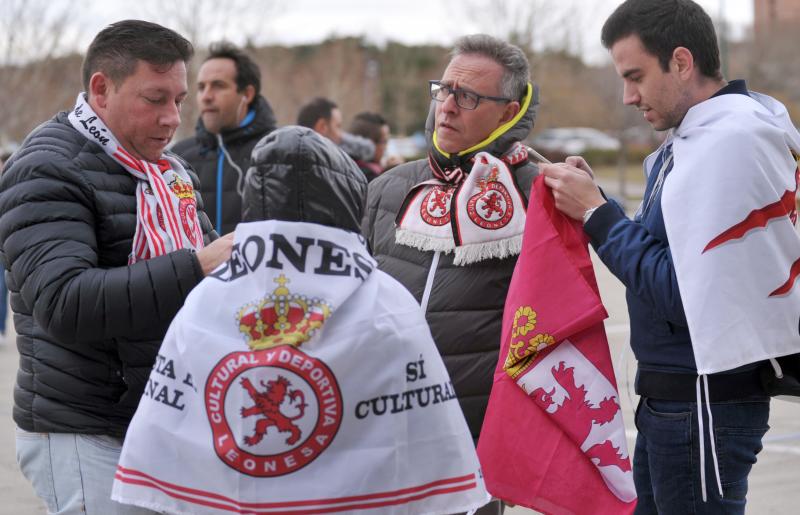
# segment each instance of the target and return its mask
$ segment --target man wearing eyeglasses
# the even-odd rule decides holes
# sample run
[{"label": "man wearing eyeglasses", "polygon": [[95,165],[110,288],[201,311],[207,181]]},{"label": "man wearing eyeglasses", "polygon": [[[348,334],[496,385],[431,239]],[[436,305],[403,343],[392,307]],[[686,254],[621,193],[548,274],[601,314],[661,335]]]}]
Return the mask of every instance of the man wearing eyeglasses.
[{"label": "man wearing eyeglasses", "polygon": [[430,153],[426,158],[393,168],[370,183],[363,231],[382,269],[400,281],[421,302],[439,350],[444,359],[473,437],[477,440],[484,417],[498,355],[504,301],[520,247],[528,192],[538,169],[529,161],[520,143],[532,129],[537,101],[530,79],[528,59],[518,47],[486,35],[471,35],[457,40],[450,62],[440,80],[430,81],[430,93],[433,101],[426,128]]}]

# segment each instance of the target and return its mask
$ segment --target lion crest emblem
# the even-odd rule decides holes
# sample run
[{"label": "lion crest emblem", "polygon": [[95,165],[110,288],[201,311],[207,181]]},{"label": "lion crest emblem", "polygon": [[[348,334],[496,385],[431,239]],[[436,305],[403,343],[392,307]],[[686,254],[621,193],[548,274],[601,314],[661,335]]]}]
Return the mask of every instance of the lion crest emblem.
[{"label": "lion crest emblem", "polygon": [[[241,385],[247,392],[254,403],[253,406],[240,408],[242,417],[258,416],[263,417],[256,422],[254,434],[244,437],[245,445],[254,446],[264,438],[269,427],[274,426],[281,433],[290,433],[286,440],[287,445],[294,445],[301,438],[301,430],[294,422],[304,416],[307,405],[304,394],[301,390],[290,389],[291,383],[283,376],[279,376],[274,380],[269,380],[266,384],[260,380],[261,385],[266,391],[259,391],[247,377],[240,380]],[[282,406],[288,399],[289,405],[295,408],[296,412],[293,416],[287,416],[281,410]]]}]

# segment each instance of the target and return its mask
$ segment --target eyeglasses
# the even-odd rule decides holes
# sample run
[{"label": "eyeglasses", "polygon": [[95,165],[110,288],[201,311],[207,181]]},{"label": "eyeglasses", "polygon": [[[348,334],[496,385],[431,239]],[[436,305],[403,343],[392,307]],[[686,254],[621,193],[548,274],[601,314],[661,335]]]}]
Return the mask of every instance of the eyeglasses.
[{"label": "eyeglasses", "polygon": [[451,87],[437,80],[429,80],[431,98],[438,102],[444,102],[453,93],[457,105],[461,108],[468,110],[473,110],[477,108],[482,99],[507,103],[513,100],[506,98],[483,95],[467,90]]}]

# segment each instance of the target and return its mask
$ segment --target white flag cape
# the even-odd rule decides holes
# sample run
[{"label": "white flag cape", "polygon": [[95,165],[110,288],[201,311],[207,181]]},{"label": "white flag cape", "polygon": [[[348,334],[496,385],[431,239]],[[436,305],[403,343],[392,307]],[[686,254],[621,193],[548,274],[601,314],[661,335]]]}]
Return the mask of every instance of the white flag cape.
[{"label": "white flag cape", "polygon": [[469,511],[488,502],[473,443],[451,384],[418,304],[401,285],[377,268],[359,235],[315,224],[270,221],[238,225],[232,258],[195,288],[169,328],[141,402],[128,430],[113,487],[112,499],[168,513],[193,514],[245,513],[250,514],[342,513],[368,509],[379,514],[440,514]]},{"label": "white flag cape", "polygon": [[[800,153],[800,137],[782,104],[767,96],[751,93],[752,98],[739,94],[728,94],[710,99],[691,108],[673,136],[674,167],[664,182],[662,201],[664,220],[691,337],[698,374],[711,374],[758,361],[800,352],[800,285],[794,284],[800,270],[800,240],[794,226],[797,163],[790,152]],[[650,169],[652,155],[644,165]]]}]

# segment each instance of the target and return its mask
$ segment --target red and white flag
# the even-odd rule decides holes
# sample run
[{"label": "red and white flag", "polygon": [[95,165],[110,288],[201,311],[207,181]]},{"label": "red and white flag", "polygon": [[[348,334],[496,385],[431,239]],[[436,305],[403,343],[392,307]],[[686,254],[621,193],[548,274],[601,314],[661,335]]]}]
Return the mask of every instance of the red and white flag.
[{"label": "red and white flag", "polygon": [[196,286],[169,328],[136,413],[127,432],[114,481],[112,499],[172,515],[299,515],[367,512],[371,515],[441,515],[478,509],[490,500],[483,484],[474,445],[451,382],[418,303],[404,287],[378,268],[359,234],[311,223],[271,221],[238,224],[231,258]]},{"label": "red and white flag", "polygon": [[720,95],[692,107],[673,134],[674,167],[663,183],[662,204],[665,227],[699,374],[713,374],[768,359],[800,353],[800,289],[796,286],[800,271],[800,238],[795,227],[797,213],[795,201],[800,173],[796,159],[800,151],[800,135],[782,104],[768,96],[750,92],[749,96],[738,94]]},{"label": "red and white flag", "polygon": [[624,514],[633,512],[636,499],[621,410],[607,341],[602,322],[607,315],[599,296],[585,236],[579,225],[556,210],[551,193],[540,176],[532,188],[522,250],[510,286],[503,319],[502,344],[492,392],[478,447],[478,452],[488,491],[495,497],[549,514]]}]

